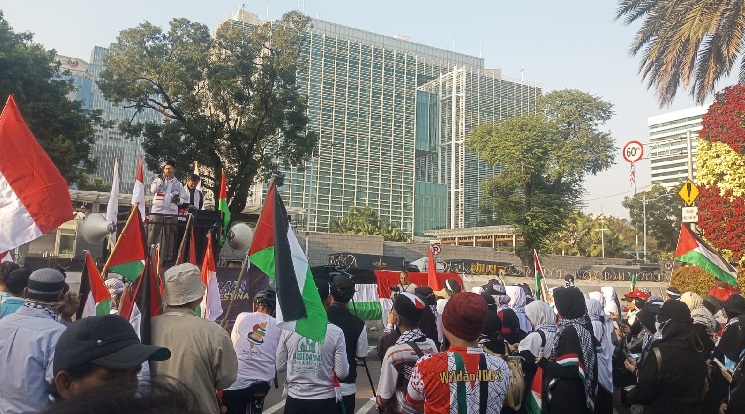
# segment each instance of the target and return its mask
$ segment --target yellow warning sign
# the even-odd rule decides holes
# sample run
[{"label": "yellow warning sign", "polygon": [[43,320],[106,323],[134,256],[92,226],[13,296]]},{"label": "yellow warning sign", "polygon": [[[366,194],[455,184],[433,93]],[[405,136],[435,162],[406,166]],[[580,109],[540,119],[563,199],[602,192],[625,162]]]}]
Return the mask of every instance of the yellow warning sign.
[{"label": "yellow warning sign", "polygon": [[678,193],[685,203],[690,207],[699,195],[699,191],[696,185],[689,178],[683,185]]}]

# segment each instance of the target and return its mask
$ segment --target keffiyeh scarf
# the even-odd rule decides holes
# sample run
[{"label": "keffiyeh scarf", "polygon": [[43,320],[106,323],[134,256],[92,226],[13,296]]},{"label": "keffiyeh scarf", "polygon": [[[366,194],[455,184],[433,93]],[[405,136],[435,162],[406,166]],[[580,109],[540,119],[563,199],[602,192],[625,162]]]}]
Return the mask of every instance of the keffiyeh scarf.
[{"label": "keffiyeh scarf", "polygon": [[423,332],[418,328],[413,329],[408,331],[404,333],[396,340],[395,344],[400,344],[415,341],[425,336]]},{"label": "keffiyeh scarf", "polygon": [[596,352],[597,342],[591,331],[591,321],[587,313],[575,319],[570,319],[562,318],[559,322],[551,354],[555,355],[560,338],[565,329],[570,326],[574,327],[580,342],[582,360],[579,368],[583,370],[582,377],[583,377],[585,393],[587,400],[587,406],[593,409],[595,401],[595,385],[596,381],[595,374],[596,358],[597,360]]}]

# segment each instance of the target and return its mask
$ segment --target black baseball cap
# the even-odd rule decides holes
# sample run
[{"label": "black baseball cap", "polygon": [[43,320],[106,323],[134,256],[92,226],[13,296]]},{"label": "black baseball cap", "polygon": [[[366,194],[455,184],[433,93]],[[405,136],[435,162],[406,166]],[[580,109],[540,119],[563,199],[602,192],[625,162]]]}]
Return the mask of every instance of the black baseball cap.
[{"label": "black baseball cap", "polygon": [[73,322],[62,334],[57,343],[54,357],[53,368],[54,375],[61,371],[89,363],[112,369],[126,369],[138,366],[147,360],[162,361],[170,359],[171,353],[168,348],[142,344],[134,329],[126,319],[118,315],[104,315],[87,317]]}]

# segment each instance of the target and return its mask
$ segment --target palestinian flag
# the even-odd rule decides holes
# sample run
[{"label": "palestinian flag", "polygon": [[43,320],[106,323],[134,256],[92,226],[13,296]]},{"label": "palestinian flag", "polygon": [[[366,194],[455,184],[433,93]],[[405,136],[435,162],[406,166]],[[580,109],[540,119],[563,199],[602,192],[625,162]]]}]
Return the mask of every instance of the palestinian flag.
[{"label": "palestinian flag", "polygon": [[675,255],[676,260],[693,264],[702,268],[713,275],[718,279],[723,281],[733,286],[737,286],[737,270],[707,243],[699,236],[692,232],[687,225],[683,222]]},{"label": "palestinian flag", "polygon": [[136,207],[133,207],[132,211],[104,267],[103,275],[110,271],[117,273],[134,282],[139,277],[143,270],[144,266],[143,262],[146,257],[146,244],[144,236],[145,232]]},{"label": "palestinian flag", "polygon": [[[352,277],[355,283],[355,292],[353,297],[349,304],[349,309],[351,313],[356,315],[364,320],[382,320],[382,304],[379,295],[378,279],[373,271],[368,269],[363,269],[351,268],[346,270]],[[314,279],[321,279],[330,280],[331,276],[330,273],[335,270],[335,266],[316,266],[311,269]],[[392,302],[388,306],[389,310],[393,303]]]},{"label": "palestinian flag", "polygon": [[531,383],[530,392],[525,399],[525,403],[524,404],[527,414],[542,414],[543,375],[543,369],[539,367]]},{"label": "palestinian flag", "polygon": [[228,226],[230,222],[231,216],[228,206],[227,199],[227,195],[226,176],[223,168],[222,172],[220,190],[218,206],[218,210],[223,213],[223,237],[224,239],[227,235]]},{"label": "palestinian flag", "polygon": [[534,295],[536,300],[541,300],[541,282],[543,277],[542,274],[542,270],[536,250],[533,250],[534,256],[535,282],[535,286]]},{"label": "palestinian flag", "polygon": [[90,252],[86,251],[86,260],[81,279],[80,296],[85,298],[80,303],[77,313],[77,320],[89,316],[106,315],[110,314],[111,296],[102,279],[90,254]]},{"label": "palestinian flag", "polygon": [[201,278],[206,287],[206,291],[198,311],[201,317],[214,321],[223,314],[220,293],[216,275],[216,267],[213,254],[211,234],[207,234],[207,246],[201,270]]},{"label": "palestinian flag", "polygon": [[262,271],[276,282],[278,305],[276,312],[276,318],[279,326],[321,343],[324,341],[328,319],[319,295],[306,257],[290,225],[285,207],[281,197],[272,182],[269,188],[268,194],[260,216],[249,252],[251,263]]}]

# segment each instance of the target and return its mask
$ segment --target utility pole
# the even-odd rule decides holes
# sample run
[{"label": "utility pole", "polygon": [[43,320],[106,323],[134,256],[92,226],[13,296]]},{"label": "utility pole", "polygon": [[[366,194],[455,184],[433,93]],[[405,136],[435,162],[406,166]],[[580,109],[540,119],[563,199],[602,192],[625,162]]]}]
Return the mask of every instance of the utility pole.
[{"label": "utility pole", "polygon": [[605,250],[604,237],[604,233],[605,231],[609,231],[610,229],[604,227],[604,217],[601,212],[600,220],[601,222],[601,228],[595,230],[598,231],[601,233],[601,253],[603,258],[605,258]]}]

